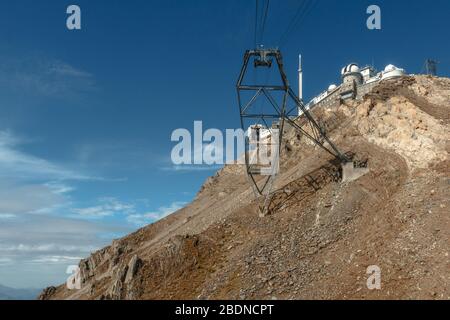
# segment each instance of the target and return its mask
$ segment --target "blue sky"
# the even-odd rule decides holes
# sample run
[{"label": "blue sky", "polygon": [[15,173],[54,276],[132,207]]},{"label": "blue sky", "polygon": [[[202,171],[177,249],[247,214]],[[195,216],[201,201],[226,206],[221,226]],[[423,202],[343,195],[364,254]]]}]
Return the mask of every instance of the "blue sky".
[{"label": "blue sky", "polygon": [[[253,47],[255,1],[185,1],[179,0],[143,1],[45,1],[1,1],[0,11],[0,284],[18,287],[40,287],[65,281],[65,267],[110,241],[179,208],[192,199],[205,179],[214,173],[213,168],[175,168],[170,161],[172,131],[178,128],[192,129],[194,120],[202,120],[204,128],[239,128],[239,120],[234,87],[245,49]],[[339,80],[339,70],[348,63],[373,64],[380,69],[391,62],[411,73],[420,73],[426,57],[440,60],[439,73],[448,76],[450,72],[450,44],[448,40],[450,3],[446,0],[424,1],[355,1],[320,0],[302,22],[294,27],[282,49],[288,76],[296,87],[297,56],[301,52],[304,58],[304,90],[306,97],[311,97]],[[278,46],[280,38],[298,7],[299,0],[271,0],[264,40],[266,46]],[[382,31],[369,31],[366,27],[366,7],[376,3],[382,8]],[[82,31],[69,31],[66,27],[66,8],[71,4],[80,5],[82,13]]]}]

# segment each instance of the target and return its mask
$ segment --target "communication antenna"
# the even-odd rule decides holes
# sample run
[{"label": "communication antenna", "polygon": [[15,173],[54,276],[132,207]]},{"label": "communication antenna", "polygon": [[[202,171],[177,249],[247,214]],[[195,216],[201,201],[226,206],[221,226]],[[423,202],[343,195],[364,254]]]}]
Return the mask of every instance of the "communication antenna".
[{"label": "communication antenna", "polygon": [[301,102],[302,100],[303,102],[303,73],[302,60],[302,56],[300,53],[299,57],[299,61],[298,78],[298,86],[299,84],[298,92],[298,96]]},{"label": "communication antenna", "polygon": [[427,75],[436,76],[437,74],[437,64],[440,63],[436,61],[431,59],[427,59],[425,62],[425,66]]}]

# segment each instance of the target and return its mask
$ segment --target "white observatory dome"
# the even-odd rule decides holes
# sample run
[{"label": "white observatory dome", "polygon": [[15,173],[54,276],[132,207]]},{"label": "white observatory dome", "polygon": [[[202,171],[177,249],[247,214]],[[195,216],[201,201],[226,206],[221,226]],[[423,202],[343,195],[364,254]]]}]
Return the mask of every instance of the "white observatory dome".
[{"label": "white observatory dome", "polygon": [[397,69],[397,67],[391,64],[390,64],[386,66],[384,70],[384,72],[389,72],[393,71]]},{"label": "white observatory dome", "polygon": [[336,89],[338,87],[334,84],[332,84],[328,87],[328,91],[330,92]]},{"label": "white observatory dome", "polygon": [[391,64],[387,65],[382,73],[382,80],[398,77],[404,76],[405,74],[405,70],[397,67]]},{"label": "white observatory dome", "polygon": [[358,64],[352,63],[343,68],[341,72],[341,75],[344,75],[350,73],[356,73],[360,71]]}]

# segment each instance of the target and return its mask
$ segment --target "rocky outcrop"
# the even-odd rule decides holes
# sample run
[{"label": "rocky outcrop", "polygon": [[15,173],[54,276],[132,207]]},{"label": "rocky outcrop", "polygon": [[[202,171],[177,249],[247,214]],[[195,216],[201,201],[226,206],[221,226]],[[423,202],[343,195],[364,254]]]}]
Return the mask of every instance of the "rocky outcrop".
[{"label": "rocky outcrop", "polygon": [[125,259],[121,261],[114,266],[111,278],[112,284],[109,288],[106,293],[101,299],[116,300],[122,299],[124,298],[133,299],[134,295],[134,289],[132,284],[136,277],[140,267],[141,267],[142,261],[135,253],[128,262],[127,264]]},{"label": "rocky outcrop", "polygon": [[137,255],[133,255],[127,267],[127,272],[124,281],[127,285],[128,284],[133,280],[137,273],[142,262]]},{"label": "rocky outcrop", "polygon": [[56,287],[52,286],[45,288],[42,293],[38,296],[38,300],[47,300],[51,298],[56,293],[57,289]]}]

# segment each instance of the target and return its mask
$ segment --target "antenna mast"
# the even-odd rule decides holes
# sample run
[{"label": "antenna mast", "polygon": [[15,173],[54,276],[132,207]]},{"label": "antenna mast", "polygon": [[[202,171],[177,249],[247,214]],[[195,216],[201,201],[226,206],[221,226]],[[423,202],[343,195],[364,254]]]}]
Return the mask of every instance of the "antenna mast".
[{"label": "antenna mast", "polygon": [[298,75],[299,79],[298,86],[299,84],[298,93],[298,99],[299,97],[300,101],[303,101],[303,79],[302,62],[302,56],[300,53],[299,58],[299,64]]},{"label": "antenna mast", "polygon": [[425,61],[426,71],[427,75],[436,76],[437,74],[437,66],[438,62],[434,60],[430,59],[428,59]]}]

